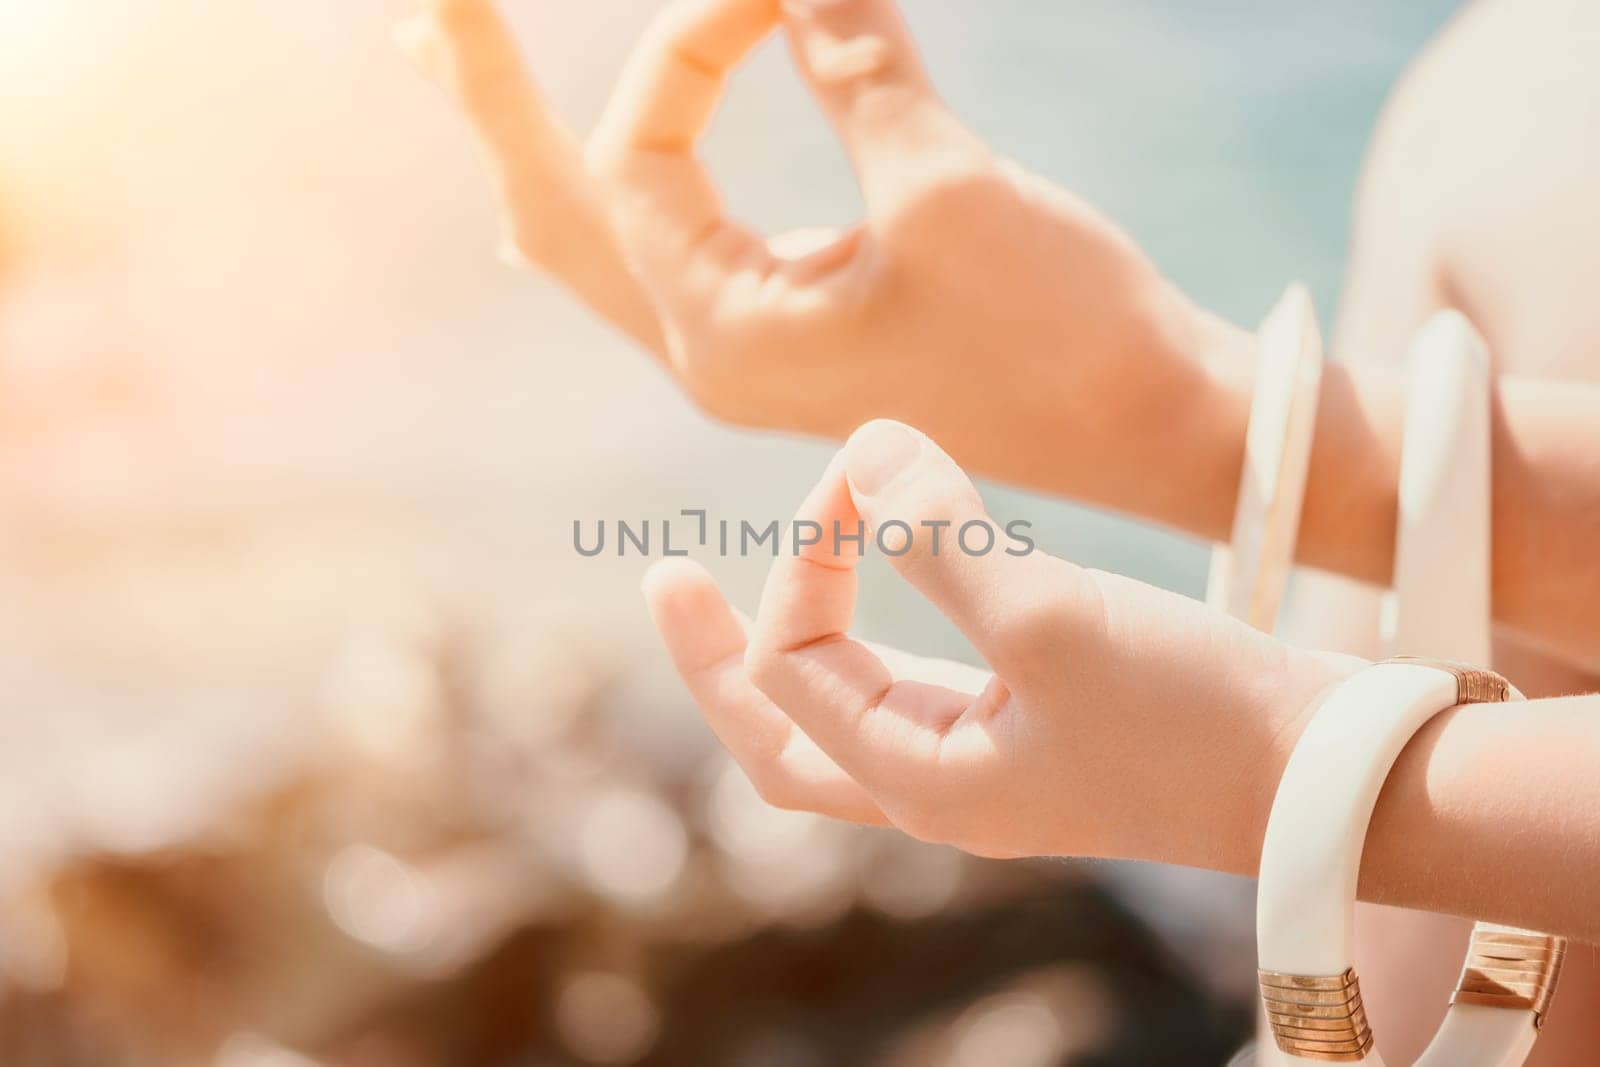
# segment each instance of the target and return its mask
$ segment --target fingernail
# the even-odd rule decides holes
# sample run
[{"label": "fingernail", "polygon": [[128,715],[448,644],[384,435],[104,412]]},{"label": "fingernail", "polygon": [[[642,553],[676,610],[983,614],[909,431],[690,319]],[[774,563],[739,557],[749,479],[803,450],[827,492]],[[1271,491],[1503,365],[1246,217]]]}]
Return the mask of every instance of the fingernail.
[{"label": "fingernail", "polygon": [[845,464],[846,475],[852,487],[865,497],[875,495],[892,482],[919,457],[922,447],[921,437],[902,424],[888,420],[876,420],[855,431],[846,445]]}]

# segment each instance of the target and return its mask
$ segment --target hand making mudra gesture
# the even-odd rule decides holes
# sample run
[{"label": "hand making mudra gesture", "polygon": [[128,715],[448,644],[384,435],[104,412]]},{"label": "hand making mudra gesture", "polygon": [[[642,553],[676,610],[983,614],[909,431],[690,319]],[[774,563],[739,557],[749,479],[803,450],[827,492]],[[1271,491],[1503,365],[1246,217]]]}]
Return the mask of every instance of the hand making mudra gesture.
[{"label": "hand making mudra gesture", "polygon": [[[1226,531],[1238,478],[1253,353],[1251,335],[1193,305],[1119,230],[1082,201],[990,153],[939,101],[889,0],[705,0],[668,4],[627,64],[612,103],[584,147],[545,110],[488,0],[440,0],[403,28],[406,45],[455,95],[481,139],[517,249],[652,351],[706,410],[732,422],[842,436],[869,417],[897,416],[929,433],[878,420],[854,435],[801,510],[819,523],[983,519],[979,498],[952,455],[974,470],[1127,510],[1212,538]],[[719,736],[774,803],[884,824],[982,853],[1126,856],[1253,872],[1275,780],[1316,697],[1356,664],[1293,649],[1181,597],[1045,556],[930,554],[913,546],[893,564],[958,624],[995,672],[992,676],[861,644],[847,636],[854,599],[853,557],[813,553],[777,562],[756,620],[747,626],[700,567],[673,560],[651,572],[646,596],[675,662]],[[1594,699],[1451,710],[1428,725],[1397,764],[1372,826],[1362,888],[1367,897],[1594,938],[1600,848],[1600,789],[1586,769],[1600,748]],[[766,240],[724,217],[713,182],[693,154],[731,67],[782,21],[802,73],[842,137],[865,195],[867,219],[847,231]],[[1383,578],[1391,560],[1400,389],[1392,377],[1331,368],[1322,392],[1300,557],[1358,577]],[[1565,455],[1597,434],[1588,398],[1529,382],[1500,388],[1497,433],[1563,445],[1522,451],[1543,466],[1536,500],[1496,491],[1496,544],[1580,544],[1598,491]],[[1552,646],[1594,655],[1600,623],[1581,603],[1593,581],[1525,583],[1496,569],[1496,611]],[[1529,897],[1530,871],[1573,892]],[[1536,757],[1508,768],[1499,756],[1508,739]]]},{"label": "hand making mudra gesture", "polygon": [[[1070,193],[993,154],[938,98],[897,10],[888,0],[778,5],[775,0],[723,0],[667,4],[630,57],[598,125],[582,146],[539,99],[497,10],[485,0],[441,0],[401,29],[409,51],[452,92],[475,129],[501,199],[509,240],[521,257],[553,276],[654,354],[708,413],[735,424],[811,432],[838,439],[872,416],[896,416],[927,430],[975,468],[1027,484],[1071,486],[1074,494],[1161,513],[1180,526],[1208,520],[1161,484],[1144,485],[1162,500],[1122,500],[1135,486],[1109,484],[1141,463],[1164,470],[1199,455],[1219,469],[1192,473],[1222,486],[1237,477],[1237,447],[1198,446],[1197,434],[1224,436],[1231,397],[1208,383],[1207,353],[1251,342],[1248,335],[1197,309],[1112,222]],[[801,73],[841,138],[862,190],[867,218],[847,229],[763,237],[725,215],[714,181],[694,153],[734,66],[779,26],[781,16]],[[1128,423],[1174,425],[1108,462],[1094,447]],[[973,380],[977,352],[985,353],[984,377],[1031,386],[987,389]]]}]

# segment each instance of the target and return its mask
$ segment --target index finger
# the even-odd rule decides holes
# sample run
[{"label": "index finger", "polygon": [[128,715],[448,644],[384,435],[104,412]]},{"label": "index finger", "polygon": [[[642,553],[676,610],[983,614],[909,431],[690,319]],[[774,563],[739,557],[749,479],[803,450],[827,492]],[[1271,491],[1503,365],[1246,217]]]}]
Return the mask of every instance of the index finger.
[{"label": "index finger", "polygon": [[709,122],[723,93],[726,76],[778,23],[777,0],[675,0],[657,17],[624,67],[615,92],[594,134],[593,144],[605,151],[656,151],[666,153],[689,153]]},{"label": "index finger", "polygon": [[[627,62],[615,92],[588,144],[589,166],[611,186],[620,229],[632,259],[648,285],[653,277],[666,296],[683,289],[685,262],[698,251],[711,250],[723,268],[743,259],[769,260],[764,241],[726,218],[714,181],[694,152],[695,143],[708,125],[723,92],[728,72],[778,24],[777,0],[675,0],[657,18]],[[720,269],[708,273],[713,281],[725,273]]]},{"label": "index finger", "polygon": [[550,110],[527,71],[512,33],[491,0],[434,0],[396,26],[396,42],[456,100],[477,142],[509,229],[507,242],[522,260],[546,268],[602,316],[621,327],[658,356],[665,352],[660,322],[639,281],[629,272],[607,208],[586,169],[578,141]]},{"label": "index finger", "polygon": [[973,703],[973,696],[937,685],[897,680],[873,648],[848,636],[856,597],[855,536],[863,530],[837,457],[798,513],[791,533],[793,554],[781,554],[771,571],[751,637],[746,662],[752,680],[848,773],[875,794],[882,790],[891,798],[914,788],[921,771],[935,765],[942,739]]}]

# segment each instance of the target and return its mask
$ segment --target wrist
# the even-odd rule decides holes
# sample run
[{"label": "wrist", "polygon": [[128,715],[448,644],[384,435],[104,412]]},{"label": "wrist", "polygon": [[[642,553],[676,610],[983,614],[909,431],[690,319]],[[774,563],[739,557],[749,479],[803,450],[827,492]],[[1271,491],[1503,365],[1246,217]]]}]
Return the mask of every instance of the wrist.
[{"label": "wrist", "polygon": [[1178,289],[1163,280],[1161,292],[1151,301],[1144,336],[1148,351],[1139,364],[1154,369],[1141,381],[1132,376],[1137,398],[1131,405],[1131,416],[1118,420],[1111,448],[1106,451],[1123,459],[1116,481],[1120,499],[1110,502],[1115,507],[1208,540],[1226,540],[1231,528],[1251,408],[1256,344],[1254,334],[1197,305]]},{"label": "wrist", "polygon": [[1254,877],[1257,871],[1268,819],[1285,768],[1295,748],[1318,708],[1336,687],[1370,663],[1357,657],[1334,653],[1310,652],[1284,646],[1285,668],[1277,687],[1271,694],[1264,711],[1266,744],[1249,779],[1248,795],[1235,841],[1236,847],[1229,869]]},{"label": "wrist", "polygon": [[1095,735],[1091,763],[1099,772],[1091,788],[1102,814],[1094,840],[1066,842],[1062,852],[1144,860],[1254,875],[1276,787],[1295,745],[1323,694],[1366,664],[1358,658],[1301,651],[1191,600],[1119,575],[1090,570],[1104,606],[1099,661],[1107,679],[1103,692],[1116,695]]},{"label": "wrist", "polygon": [[1258,345],[1255,333],[1197,306],[1191,312],[1183,355],[1194,365],[1192,390],[1196,399],[1185,407],[1186,417],[1177,423],[1175,448],[1191,459],[1182,529],[1206,539],[1225,543],[1231,535],[1254,395]]},{"label": "wrist", "polygon": [[1354,657],[1307,652],[1272,642],[1277,646],[1276,669],[1233,672],[1232,698],[1240,716],[1233,742],[1236,762],[1230,767],[1198,767],[1205,780],[1195,786],[1197,796],[1210,798],[1204,807],[1212,813],[1206,855],[1196,860],[1178,861],[1231,873],[1255,877],[1268,820],[1280,780],[1294,748],[1321,702],[1337,685],[1367,664]]}]

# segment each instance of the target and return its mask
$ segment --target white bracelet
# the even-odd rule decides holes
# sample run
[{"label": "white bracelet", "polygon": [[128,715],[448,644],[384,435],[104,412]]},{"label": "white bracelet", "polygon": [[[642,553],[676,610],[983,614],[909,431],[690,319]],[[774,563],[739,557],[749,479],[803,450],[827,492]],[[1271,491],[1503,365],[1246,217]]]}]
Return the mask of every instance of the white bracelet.
[{"label": "white bracelet", "polygon": [[1301,284],[1292,284],[1258,329],[1258,355],[1243,465],[1230,542],[1213,550],[1206,602],[1263,630],[1271,630],[1292,564],[1308,470],[1322,371],[1322,345],[1309,294]]},{"label": "white bracelet", "polygon": [[1488,349],[1465,317],[1448,309],[1432,316],[1415,338],[1407,357],[1408,384],[1400,474],[1393,590],[1385,595],[1381,630],[1390,653],[1444,658],[1473,663],[1490,663],[1491,457]]},{"label": "white bracelet", "polygon": [[[1416,730],[1436,714],[1454,705],[1521,698],[1498,674],[1439,661],[1393,660],[1366,668],[1337,687],[1316,711],[1287,763],[1270,816],[1262,852],[1257,914],[1260,990],[1279,1054],[1288,1060],[1365,1062],[1381,1065],[1365,1015],[1354,965],[1354,914],[1361,855],[1372,812],[1390,768]],[[1522,1063],[1533,1043],[1557,980],[1564,942],[1550,935],[1481,923],[1475,928],[1464,969],[1445,1021],[1418,1063],[1436,1067],[1510,1067]]]}]

